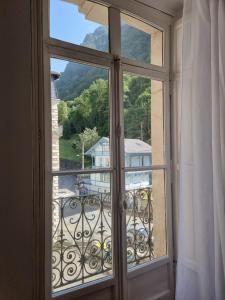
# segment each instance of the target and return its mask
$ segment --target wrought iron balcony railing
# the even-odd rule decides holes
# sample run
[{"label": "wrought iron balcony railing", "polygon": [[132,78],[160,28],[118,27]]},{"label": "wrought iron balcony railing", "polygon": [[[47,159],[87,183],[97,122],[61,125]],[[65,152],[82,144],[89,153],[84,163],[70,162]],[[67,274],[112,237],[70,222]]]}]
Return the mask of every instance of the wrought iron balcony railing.
[{"label": "wrought iron balcony railing", "polygon": [[[54,291],[67,287],[82,284],[112,274],[112,255],[111,210],[111,197],[109,193],[95,193],[81,196],[61,197],[53,200],[53,209],[52,262],[52,286]],[[153,234],[153,218],[151,189],[150,187],[127,191],[125,195],[127,204],[126,218],[127,222],[127,258],[128,268],[153,259],[154,255]]]}]

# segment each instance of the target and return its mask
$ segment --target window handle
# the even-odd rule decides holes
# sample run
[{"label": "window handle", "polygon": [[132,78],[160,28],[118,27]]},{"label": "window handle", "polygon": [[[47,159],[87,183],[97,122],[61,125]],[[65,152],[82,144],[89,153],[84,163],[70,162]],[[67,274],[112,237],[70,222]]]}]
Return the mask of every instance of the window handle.
[{"label": "window handle", "polygon": [[123,198],[121,194],[120,196],[120,213],[123,213],[126,209],[127,211],[127,202],[124,198],[124,196]]}]

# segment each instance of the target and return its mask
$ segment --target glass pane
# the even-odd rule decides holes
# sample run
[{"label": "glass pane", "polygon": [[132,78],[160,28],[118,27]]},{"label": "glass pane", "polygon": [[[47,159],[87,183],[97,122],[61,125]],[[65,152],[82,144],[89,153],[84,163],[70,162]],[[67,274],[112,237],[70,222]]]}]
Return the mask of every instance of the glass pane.
[{"label": "glass pane", "polygon": [[154,259],[166,255],[167,250],[166,249],[165,204],[165,195],[164,170],[155,170],[153,171],[125,172],[125,182],[126,186],[125,193],[125,199],[127,203],[126,217],[127,231],[127,257],[128,269],[144,263],[149,262]]},{"label": "glass pane", "polygon": [[[109,173],[99,174],[57,176],[53,177],[53,191],[52,214],[53,223],[52,232],[52,288],[54,292],[93,281],[97,279],[112,275],[112,257],[111,216],[111,198],[110,185],[111,177]],[[100,178],[104,175],[105,181]],[[100,182],[101,186],[97,183]]]},{"label": "glass pane", "polygon": [[109,122],[109,89],[108,70],[87,65],[70,62],[57,59],[51,59],[51,96],[52,118],[52,166],[53,170],[79,169],[90,168],[105,168],[110,167]]},{"label": "glass pane", "polygon": [[163,86],[162,82],[153,80],[135,75],[125,73],[123,76],[124,124],[124,134],[125,138],[124,142],[125,148],[125,167],[146,167],[155,164],[162,164],[164,161],[164,132],[163,125],[164,127],[163,112]]},{"label": "glass pane", "polygon": [[137,60],[144,63],[150,63],[155,65],[162,66],[163,64],[163,32],[153,27],[148,24],[130,16],[125,14],[121,14],[121,52],[123,57],[131,59]]},{"label": "glass pane", "polygon": [[108,52],[109,47],[108,30],[108,8],[102,5],[89,1],[81,1],[75,0],[71,1],[67,0],[50,0],[50,36],[57,39],[75,44],[102,51]]}]

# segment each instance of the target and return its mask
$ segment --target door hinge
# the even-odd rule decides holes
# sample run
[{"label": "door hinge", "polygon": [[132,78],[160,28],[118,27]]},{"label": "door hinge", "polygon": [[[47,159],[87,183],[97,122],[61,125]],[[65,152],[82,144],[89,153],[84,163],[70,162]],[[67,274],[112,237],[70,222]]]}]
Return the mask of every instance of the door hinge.
[{"label": "door hinge", "polygon": [[42,135],[41,131],[42,130],[38,129],[38,143],[40,144],[41,143]]}]

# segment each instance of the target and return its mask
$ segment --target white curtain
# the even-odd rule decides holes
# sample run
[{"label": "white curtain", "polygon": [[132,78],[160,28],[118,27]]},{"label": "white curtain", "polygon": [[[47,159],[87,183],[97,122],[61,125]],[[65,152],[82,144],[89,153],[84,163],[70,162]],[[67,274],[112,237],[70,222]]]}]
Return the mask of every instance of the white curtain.
[{"label": "white curtain", "polygon": [[183,25],[182,83],[181,116],[181,141],[180,174],[179,227],[178,248],[178,257],[176,287],[176,300],[225,300],[225,0],[184,0]]}]

